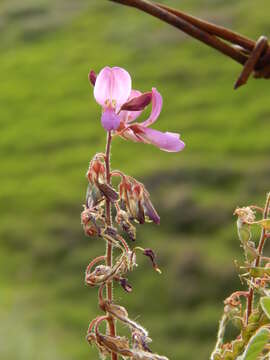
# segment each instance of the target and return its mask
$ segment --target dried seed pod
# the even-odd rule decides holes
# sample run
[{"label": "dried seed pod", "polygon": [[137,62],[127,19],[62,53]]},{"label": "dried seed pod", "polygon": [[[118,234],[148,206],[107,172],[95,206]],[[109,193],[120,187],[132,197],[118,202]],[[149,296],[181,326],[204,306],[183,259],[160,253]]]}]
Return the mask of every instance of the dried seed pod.
[{"label": "dried seed pod", "polygon": [[137,350],[139,351],[133,351],[133,355],[132,359],[135,360],[168,360],[168,358],[163,356],[161,356],[157,354],[150,353],[142,350]]},{"label": "dried seed pod", "polygon": [[119,197],[117,192],[113,188],[113,187],[106,182],[106,172],[105,167],[102,161],[96,156],[91,160],[87,174],[87,177],[89,181],[89,184],[86,197],[86,201],[87,207],[91,208],[92,206],[96,206],[103,198],[104,196],[113,203],[113,202],[117,201]]},{"label": "dried seed pod", "polygon": [[103,209],[100,207],[98,207],[90,209],[84,206],[84,209],[81,214],[81,222],[83,226],[86,235],[91,236],[93,236],[100,235],[103,227],[104,225],[104,220]]},{"label": "dried seed pod", "polygon": [[133,241],[135,241],[136,237],[136,229],[133,225],[129,220],[129,217],[127,213],[123,210],[119,209],[116,216],[116,221],[121,227],[123,231],[127,233],[128,237]]},{"label": "dried seed pod", "polygon": [[132,356],[132,352],[129,348],[129,343],[127,338],[118,336],[112,337],[114,336],[99,334],[101,333],[97,333],[96,335],[97,341],[102,347],[104,347],[111,352],[113,352],[123,356],[124,357],[130,357]]},{"label": "dried seed pod", "polygon": [[102,284],[108,278],[109,278],[112,271],[112,268],[108,266],[103,265],[99,265],[90,273],[86,272],[85,279],[85,281],[88,285],[93,286]]},{"label": "dried seed pod", "polygon": [[145,215],[149,221],[152,221],[157,224],[160,224],[160,218],[151,201],[147,192],[145,190],[143,197],[143,206]]},{"label": "dried seed pod", "polygon": [[141,350],[146,351],[152,353],[151,349],[148,346],[148,344],[152,342],[152,339],[151,339],[140,332],[139,332],[136,330],[132,332],[133,345],[133,349],[136,350]]},{"label": "dried seed pod", "polygon": [[160,221],[160,218],[150,200],[149,194],[143,185],[132,178],[123,177],[122,181],[119,185],[120,203],[122,209],[127,211],[131,219],[143,224],[145,220],[152,221],[159,225]]}]

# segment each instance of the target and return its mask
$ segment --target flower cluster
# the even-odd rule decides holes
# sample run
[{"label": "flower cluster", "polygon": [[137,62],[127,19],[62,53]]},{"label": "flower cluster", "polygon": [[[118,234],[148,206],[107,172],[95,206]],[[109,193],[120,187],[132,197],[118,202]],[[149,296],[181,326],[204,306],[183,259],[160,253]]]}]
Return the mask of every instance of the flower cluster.
[{"label": "flower cluster", "polygon": [[[81,222],[86,236],[90,237],[94,236],[104,240],[106,244],[106,253],[92,260],[87,267],[85,274],[85,283],[89,286],[98,288],[99,307],[105,314],[97,317],[90,323],[87,334],[87,339],[90,344],[96,345],[102,358],[109,357],[113,360],[117,360],[119,356],[136,360],[167,360],[167,358],[154,353],[149,348],[150,339],[147,331],[135,321],[131,320],[126,309],[113,301],[113,283],[119,284],[126,292],[131,293],[132,287],[127,278],[129,272],[133,271],[137,266],[137,253],[140,252],[150,260],[153,268],[156,272],[161,273],[157,263],[156,255],[152,249],[135,246],[131,248],[129,241],[133,243],[136,239],[136,224],[144,224],[148,222],[160,224],[160,218],[150,199],[150,195],[143,184],[134,178],[118,170],[110,170],[110,158],[111,142],[113,137],[117,136],[137,142],[152,144],[165,151],[174,152],[182,150],[185,145],[178,134],[169,132],[163,133],[149,127],[156,121],[160,114],[162,106],[162,97],[154,87],[151,92],[142,93],[137,90],[132,90],[131,79],[127,71],[118,67],[104,67],[97,76],[92,70],[89,75],[90,82],[94,87],[94,98],[102,106],[101,124],[107,132],[107,143],[105,153],[97,153],[90,162],[87,173],[88,185],[85,202],[81,216]],[[117,335],[115,321],[121,322],[129,328],[130,334],[129,338]],[[148,119],[140,123],[135,122],[145,108],[152,103],[152,110]],[[106,333],[101,332],[100,326],[104,321],[107,325]],[[111,178],[115,179],[114,184],[118,182],[118,186],[112,186]],[[106,287],[106,297],[103,296]]]}]

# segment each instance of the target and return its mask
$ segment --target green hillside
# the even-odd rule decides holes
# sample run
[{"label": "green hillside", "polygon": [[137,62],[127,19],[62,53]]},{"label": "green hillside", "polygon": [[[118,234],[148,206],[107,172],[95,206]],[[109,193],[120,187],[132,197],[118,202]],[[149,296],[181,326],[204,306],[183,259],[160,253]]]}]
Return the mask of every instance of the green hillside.
[{"label": "green hillside", "polygon": [[[132,74],[134,87],[145,92],[155,86],[163,95],[164,107],[155,129],[180,132],[187,145],[182,153],[168,154],[148,145],[136,144],[118,139],[113,144],[112,166],[138,178],[145,183],[161,216],[161,226],[147,225],[138,229],[138,243],[157,250],[163,276],[154,273],[146,260],[138,256],[139,268],[128,277],[133,286],[133,292],[130,296],[116,286],[116,300],[127,306],[130,315],[146,326],[153,340],[152,348],[174,360],[208,359],[214,344],[218,320],[223,308],[223,298],[240,285],[232,260],[242,257],[232,214],[236,206],[255,202],[263,203],[265,194],[270,189],[269,142],[270,127],[269,82],[251,79],[248,85],[235,92],[231,89],[241,67],[170,27],[135,10],[119,6],[105,0],[2,0],[0,7],[0,66],[1,70],[0,93],[0,129],[1,178],[0,197],[1,216],[0,227],[0,358],[4,360],[67,360],[98,359],[97,353],[84,339],[89,321],[99,313],[95,290],[84,286],[84,270],[90,260],[103,252],[104,244],[98,239],[85,238],[80,223],[80,214],[87,184],[85,174],[90,159],[95,152],[104,150],[105,135],[100,123],[100,108],[95,102],[87,78],[90,67],[98,71],[106,65],[124,67]],[[255,39],[270,32],[269,18],[270,4],[268,0],[225,1],[221,0],[167,0],[166,3],[241,32]]]}]

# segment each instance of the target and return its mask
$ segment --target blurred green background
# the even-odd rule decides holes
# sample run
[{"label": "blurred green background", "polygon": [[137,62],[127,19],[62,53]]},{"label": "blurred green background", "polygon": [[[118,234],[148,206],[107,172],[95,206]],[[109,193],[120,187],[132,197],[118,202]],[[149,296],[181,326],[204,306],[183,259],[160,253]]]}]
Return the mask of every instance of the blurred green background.
[{"label": "blurred green background", "polygon": [[[147,92],[154,85],[163,95],[164,107],[155,129],[180,132],[187,145],[183,153],[167,154],[151,146],[116,140],[113,145],[112,166],[144,181],[162,218],[160,227],[152,225],[139,227],[137,245],[155,248],[164,275],[158,276],[143,257],[138,257],[139,268],[128,277],[133,286],[133,292],[130,296],[116,286],[116,301],[128,307],[130,316],[146,326],[153,340],[152,349],[173,359],[208,359],[214,345],[218,321],[223,309],[223,298],[240,285],[232,260],[242,258],[232,214],[236,206],[254,203],[262,204],[269,188],[270,168],[269,164],[270,136],[269,82],[252,80],[236,93],[231,88],[241,69],[239,65],[163,23],[137,11],[101,0],[2,0],[0,4],[0,84],[1,134],[0,138],[1,172],[0,203],[1,209],[0,232],[0,358],[4,360],[56,360],[98,359],[98,354],[84,340],[89,321],[99,313],[96,297],[98,291],[84,286],[84,271],[89,261],[103,252],[104,243],[97,239],[85,238],[80,223],[80,214],[87,184],[85,176],[89,161],[96,151],[104,151],[105,135],[100,123],[100,110],[94,99],[87,78],[90,67],[98,72],[104,65],[125,67],[133,76],[133,87]],[[255,39],[270,32],[270,0],[168,0],[163,2],[245,34]]]}]

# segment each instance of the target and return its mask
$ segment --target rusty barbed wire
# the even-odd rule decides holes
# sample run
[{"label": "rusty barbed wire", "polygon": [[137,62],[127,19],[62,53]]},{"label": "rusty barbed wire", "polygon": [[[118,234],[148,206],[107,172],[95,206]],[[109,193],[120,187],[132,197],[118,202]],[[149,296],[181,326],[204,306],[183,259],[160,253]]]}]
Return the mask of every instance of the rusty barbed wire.
[{"label": "rusty barbed wire", "polygon": [[255,79],[261,78],[270,79],[270,48],[268,40],[266,36],[262,36],[256,41],[248,38],[224,27],[216,25],[198,18],[190,15],[184,12],[152,1],[144,0],[108,0],[110,1],[136,8],[157,18],[175,27],[184,32],[188,35],[196,39],[213,48],[223,54],[229,57],[243,66],[242,70],[234,85],[234,90],[246,84],[252,74]]}]

